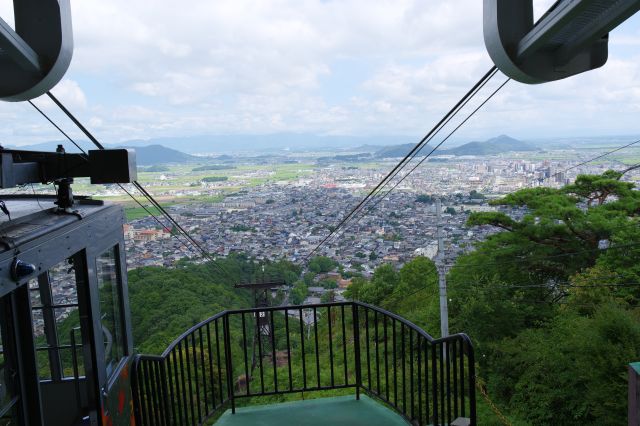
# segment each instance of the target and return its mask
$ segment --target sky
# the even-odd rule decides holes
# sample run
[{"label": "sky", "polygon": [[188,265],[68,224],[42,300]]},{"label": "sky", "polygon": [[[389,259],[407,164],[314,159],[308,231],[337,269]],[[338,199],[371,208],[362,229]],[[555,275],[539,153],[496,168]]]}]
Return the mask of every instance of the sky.
[{"label": "sky", "polygon": [[[481,0],[187,0],[180,2],[165,0],[72,0],[75,51],[71,66],[63,81],[52,90],[102,142],[115,143],[133,139],[202,135],[291,133],[358,136],[399,135],[419,137],[428,131],[492,65],[483,44]],[[558,82],[532,86],[511,82],[460,130],[459,138],[477,139],[506,134],[523,139],[640,134],[637,118],[640,108],[640,13],[611,32],[608,63],[601,69]],[[17,145],[61,139],[54,129],[26,103],[0,103],[0,143]],[[46,98],[34,100],[75,137],[80,135]],[[12,1],[0,0],[0,16],[12,25]],[[535,0],[536,15],[540,15],[553,0]],[[506,78],[500,74],[487,89],[495,88]]]}]

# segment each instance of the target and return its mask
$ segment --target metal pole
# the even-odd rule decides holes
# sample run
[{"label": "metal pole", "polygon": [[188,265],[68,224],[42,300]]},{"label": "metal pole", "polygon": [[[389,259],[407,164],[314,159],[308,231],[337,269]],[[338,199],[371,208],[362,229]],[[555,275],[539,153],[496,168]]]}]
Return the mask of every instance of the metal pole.
[{"label": "metal pole", "polygon": [[440,307],[441,327],[441,337],[445,337],[449,335],[448,314],[448,306],[446,280],[446,274],[444,260],[444,252],[443,231],[441,213],[441,201],[438,197],[436,201],[437,225],[438,251],[436,261],[438,270],[439,280]]}]

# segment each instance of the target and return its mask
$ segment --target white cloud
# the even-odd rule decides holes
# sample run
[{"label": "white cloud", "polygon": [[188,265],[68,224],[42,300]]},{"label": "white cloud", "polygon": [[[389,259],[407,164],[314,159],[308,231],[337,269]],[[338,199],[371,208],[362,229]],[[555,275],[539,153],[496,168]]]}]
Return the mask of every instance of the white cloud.
[{"label": "white cloud", "polygon": [[[182,3],[166,0],[87,0],[72,2],[76,51],[70,72],[54,92],[108,142],[145,137],[206,133],[266,133],[282,131],[365,134],[421,134],[440,118],[492,64],[484,50],[482,34],[482,2],[475,0],[328,0],[275,0],[258,2],[249,0],[191,0]],[[614,51],[605,69],[548,85],[528,86],[511,83],[466,127],[469,134],[514,132],[526,135],[593,131],[618,129],[623,133],[633,131],[639,106],[637,54]],[[31,114],[16,113],[22,108],[15,105],[0,105],[1,137],[20,128],[31,137],[51,138],[55,134]],[[640,34],[630,22],[627,26],[610,40],[635,52]],[[535,13],[538,17],[554,0],[534,0]],[[353,64],[353,69],[338,65],[342,62]],[[0,13],[9,11],[3,2]],[[38,100],[45,108],[47,100]]]},{"label": "white cloud", "polygon": [[[58,84],[52,92],[63,104],[75,110],[87,108],[87,100],[85,94],[76,81],[66,78]],[[43,96],[42,99],[49,100]]]}]

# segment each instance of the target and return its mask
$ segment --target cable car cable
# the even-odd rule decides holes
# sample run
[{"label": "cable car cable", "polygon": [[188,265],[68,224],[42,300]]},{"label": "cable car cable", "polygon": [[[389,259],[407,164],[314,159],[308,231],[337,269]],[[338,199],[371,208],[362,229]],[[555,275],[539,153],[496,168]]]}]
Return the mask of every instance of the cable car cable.
[{"label": "cable car cable", "polygon": [[[86,161],[88,161],[88,157],[86,151],[72,138],[62,129],[45,113],[30,100],[29,99],[29,104],[35,109],[51,124],[64,136],[79,150],[80,150]],[[162,228],[169,229],[158,218],[143,205],[128,191],[121,184],[117,184],[121,190],[122,190],[133,200],[151,216],[156,220]],[[172,233],[185,248],[194,250],[190,248],[178,237],[178,234]]]},{"label": "cable car cable", "polygon": [[[371,200],[375,198],[392,180],[396,176],[419,154],[422,150],[455,116],[472,98],[468,98],[459,108],[459,109],[442,124],[436,132],[429,137],[426,141],[411,157],[411,158],[407,161],[381,185],[377,192],[371,197],[354,212],[350,219],[345,222],[342,227],[346,228],[351,220],[361,212]],[[474,95],[478,93],[478,91],[490,80],[485,80],[475,93]],[[330,242],[331,238],[329,238],[325,243]],[[495,72],[491,75],[494,76]],[[337,238],[336,235],[333,239]]]},{"label": "cable car cable", "polygon": [[[213,262],[214,266],[220,270],[224,275],[231,276],[222,266],[215,263],[215,258],[212,257],[176,222],[142,186],[139,182],[134,181],[133,184],[152,205],[158,209],[165,218],[179,230],[179,233],[170,232],[185,248],[189,248],[179,236],[181,233],[191,245],[191,249]],[[48,92],[49,96],[54,102],[80,129],[99,149],[105,149],[104,147],[52,93]],[[87,160],[87,153],[65,132],[39,108],[33,102],[29,101],[30,104],[62,134],[82,152]],[[159,223],[162,228],[169,229],[159,219],[120,184],[117,185],[141,207]]]},{"label": "cable car cable", "polygon": [[[511,80],[507,79],[496,89],[460,123],[440,142],[423,158],[405,175],[387,192],[381,198],[377,199],[375,204],[368,210],[370,211],[374,208],[387,196],[412,172],[425,161],[461,127],[472,117],[490,100]],[[319,249],[332,235],[337,235],[337,227],[332,234],[331,234],[317,246],[310,253],[307,257]],[[342,224],[343,231],[342,236],[348,224],[344,223]],[[358,221],[362,219],[362,215]]]},{"label": "cable car cable", "polygon": [[[406,175],[402,176],[400,180],[384,194],[376,200],[374,205],[370,207],[368,211],[363,214],[356,222],[356,224],[360,222],[360,220],[373,210],[414,171],[421,165],[454,134],[480,109],[511,80],[507,79],[483,102],[475,109],[456,127],[437,145],[410,170]],[[342,236],[346,230],[347,226],[346,224],[343,228]]]},{"label": "cable car cable", "polygon": [[[133,184],[157,209],[189,239],[203,254],[203,255],[213,261],[213,259],[182,227],[142,186],[139,182],[134,181]],[[99,149],[105,149],[104,147],[61,102],[48,90],[47,95],[72,121]]]},{"label": "cable car cable", "polygon": [[46,114],[30,100],[27,102],[37,111],[53,126],[74,145],[75,145],[77,149],[81,151],[87,160],[87,155],[86,151],[81,148],[78,143],[77,143],[63,130]]},{"label": "cable car cable", "polygon": [[[88,157],[86,151],[72,138],[62,129],[45,113],[30,100],[28,102],[51,124],[74,145],[80,150],[86,161],[88,161]],[[164,229],[168,229],[168,227],[160,221],[158,217],[149,210],[138,200],[121,184],[117,184],[121,190],[122,190],[135,202],[142,208]],[[180,238],[180,234],[177,234],[170,231],[170,232],[186,249],[190,250],[198,251],[188,245]]]},{"label": "cable car cable", "polygon": [[313,253],[321,246],[364,204],[372,197],[375,193],[405,162],[410,161],[410,157],[420,149],[424,143],[431,135],[435,134],[442,125],[446,122],[448,118],[456,114],[460,106],[464,104],[466,100],[474,96],[478,89],[482,86],[497,73],[497,67],[494,65],[456,104],[429,132],[428,134],[424,136],[396,166],[369,192],[367,196],[356,205],[339,223],[329,235],[322,240],[305,258],[307,261]]},{"label": "cable car cable", "polygon": [[322,245],[331,238],[335,232],[354,215],[364,207],[375,194],[379,191],[413,159],[422,149],[459,111],[496,73],[498,69],[491,69],[445,116],[404,158],[384,177],[354,209],[346,216],[342,220],[324,240],[305,257],[305,261]]}]

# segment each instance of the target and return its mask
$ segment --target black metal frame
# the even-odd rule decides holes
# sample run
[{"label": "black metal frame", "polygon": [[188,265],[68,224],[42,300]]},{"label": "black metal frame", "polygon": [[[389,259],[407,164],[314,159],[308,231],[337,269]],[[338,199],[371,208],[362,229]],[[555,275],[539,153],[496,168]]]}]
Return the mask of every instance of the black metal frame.
[{"label": "black metal frame", "polygon": [[[116,420],[118,414],[118,391],[129,386],[128,375],[121,375],[125,368],[130,368],[133,350],[130,323],[122,228],[124,213],[119,206],[104,206],[101,202],[76,200],[77,214],[56,214],[51,210],[41,211],[34,197],[4,197],[8,204],[14,202],[24,203],[25,214],[3,225],[3,248],[0,252],[0,304],[12,309],[0,309],[3,326],[9,320],[14,338],[9,340],[13,343],[5,348],[16,351],[17,388],[20,394],[21,424],[41,424],[44,417],[56,419],[60,424],[67,422],[59,418],[60,413],[71,416],[76,412],[70,401],[81,407],[78,414],[89,417],[91,424],[100,424],[100,415],[105,414]],[[29,282],[40,277],[63,260],[73,258],[78,305],[79,324],[82,331],[57,342],[49,341],[46,347],[36,348],[32,323],[32,309],[41,310],[74,306],[70,303],[55,305],[42,298],[40,303],[31,304]],[[118,301],[122,315],[123,345],[126,356],[109,376],[102,367],[103,351],[101,322],[99,318],[100,304],[95,259],[114,245],[119,296]],[[60,350],[72,353],[71,366],[65,361],[66,372],[59,368],[59,362],[54,360],[57,371],[48,378],[40,377],[36,356],[37,352],[51,354]],[[11,264],[17,259],[36,266],[34,272],[15,281],[9,272]],[[18,232],[25,224],[30,232]],[[33,204],[33,212],[27,210],[28,203]],[[122,414],[129,421],[129,412]]]},{"label": "black metal frame", "polygon": [[[262,396],[353,388],[358,399],[361,391],[385,403],[413,424],[451,424],[456,418],[467,417],[472,425],[476,424],[474,351],[470,340],[464,333],[435,339],[411,322],[384,309],[358,302],[339,302],[310,305],[270,307],[224,311],[192,327],[176,339],[160,356],[138,355],[135,360],[132,380],[136,421],[140,425],[201,425],[228,406],[235,413],[236,400]],[[269,332],[259,332],[257,345],[252,345],[253,327],[260,329],[260,312],[267,316]],[[256,346],[258,355],[251,353]]]},{"label": "black metal frame", "polygon": [[[0,315],[8,320],[0,322],[0,344],[3,348],[4,362],[0,363],[0,373],[11,376],[11,378],[5,377],[6,392],[10,399],[5,405],[0,405],[0,419],[14,411],[12,414],[17,416],[17,421],[21,421],[22,415],[21,411],[22,399],[20,384],[18,380],[12,380],[17,374],[17,370],[18,366],[16,361],[15,346],[14,341],[15,341],[13,321],[13,315],[11,311],[11,301],[0,298]],[[5,298],[9,299],[10,295]]]}]

